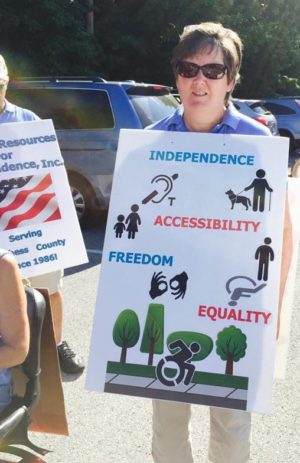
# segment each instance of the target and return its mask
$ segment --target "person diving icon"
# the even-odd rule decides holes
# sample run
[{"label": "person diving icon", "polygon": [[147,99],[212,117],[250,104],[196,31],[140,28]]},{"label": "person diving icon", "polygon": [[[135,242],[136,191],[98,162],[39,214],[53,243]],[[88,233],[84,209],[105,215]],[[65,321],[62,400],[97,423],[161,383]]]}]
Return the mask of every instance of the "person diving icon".
[{"label": "person diving icon", "polygon": [[253,188],[253,211],[257,211],[259,209],[260,212],[263,212],[265,208],[266,190],[270,193],[269,206],[269,211],[271,207],[271,194],[273,190],[269,185],[266,179],[264,178],[266,173],[263,169],[256,170],[256,177],[249,186],[248,186],[242,191],[247,191]]},{"label": "person diving icon", "polygon": [[[262,283],[258,285],[253,279],[247,276],[239,275],[230,278],[226,283],[226,290],[230,295],[231,299],[227,304],[232,307],[237,305],[237,301],[241,298],[250,298],[256,293],[262,290],[266,285],[266,283]],[[244,281],[245,280],[251,284],[245,284]]]}]

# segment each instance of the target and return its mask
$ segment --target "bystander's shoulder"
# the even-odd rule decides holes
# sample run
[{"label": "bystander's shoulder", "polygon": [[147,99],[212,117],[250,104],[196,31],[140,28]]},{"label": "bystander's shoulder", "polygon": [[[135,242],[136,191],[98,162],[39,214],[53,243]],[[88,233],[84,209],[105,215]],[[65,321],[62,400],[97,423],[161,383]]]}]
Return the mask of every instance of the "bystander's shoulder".
[{"label": "bystander's shoulder", "polygon": [[7,100],[5,100],[5,107],[4,111],[0,114],[0,123],[20,122],[27,121],[31,121],[40,120],[40,118],[33,112],[27,109],[18,106],[12,103]]}]

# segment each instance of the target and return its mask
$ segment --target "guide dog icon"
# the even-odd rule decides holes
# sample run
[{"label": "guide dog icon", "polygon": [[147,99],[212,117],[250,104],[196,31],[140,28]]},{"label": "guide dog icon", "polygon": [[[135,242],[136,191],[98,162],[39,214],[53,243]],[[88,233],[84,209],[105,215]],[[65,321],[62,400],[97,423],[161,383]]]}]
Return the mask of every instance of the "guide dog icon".
[{"label": "guide dog icon", "polygon": [[233,192],[234,191],[230,189],[224,193],[228,195],[230,202],[231,200],[231,209],[233,209],[236,203],[240,203],[245,206],[246,210],[248,210],[249,205],[251,208],[251,202],[249,198],[245,196],[242,196]]}]

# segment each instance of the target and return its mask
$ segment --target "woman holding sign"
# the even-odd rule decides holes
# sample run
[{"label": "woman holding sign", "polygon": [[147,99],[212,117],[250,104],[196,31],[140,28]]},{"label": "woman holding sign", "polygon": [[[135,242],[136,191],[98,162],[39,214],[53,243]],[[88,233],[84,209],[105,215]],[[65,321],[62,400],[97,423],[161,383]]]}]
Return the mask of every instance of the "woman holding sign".
[{"label": "woman holding sign", "polygon": [[[238,112],[230,102],[230,97],[239,78],[243,47],[239,36],[233,31],[215,23],[203,23],[198,25],[186,27],[173,53],[171,62],[182,104],[172,115],[152,125],[148,129],[169,131],[256,135],[271,136],[268,128]],[[192,463],[193,460],[188,428],[191,415],[190,404],[153,400],[153,447],[152,452],[155,463]],[[247,463],[250,457],[250,441],[251,419],[250,413],[211,407],[211,426],[209,452],[209,460],[214,463]],[[286,212],[280,294],[281,301],[291,258],[292,247],[290,222],[287,207]]]}]

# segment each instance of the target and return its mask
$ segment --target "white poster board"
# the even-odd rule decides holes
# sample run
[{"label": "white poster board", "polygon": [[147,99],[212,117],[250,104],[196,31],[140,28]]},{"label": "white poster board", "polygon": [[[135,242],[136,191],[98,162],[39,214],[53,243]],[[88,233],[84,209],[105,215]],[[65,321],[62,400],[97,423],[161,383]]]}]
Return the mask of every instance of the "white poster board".
[{"label": "white poster board", "polygon": [[29,277],[81,264],[88,261],[83,240],[71,194],[63,161],[54,128],[51,120],[38,121],[6,124],[0,124],[0,244],[2,248],[10,250],[15,256],[18,261],[20,270],[25,277]]},{"label": "white poster board", "polygon": [[275,346],[284,211],[287,177],[288,143],[286,139],[271,137],[121,130],[103,255],[99,289],[94,322],[86,388],[93,390],[201,404],[266,413],[270,412]]}]

